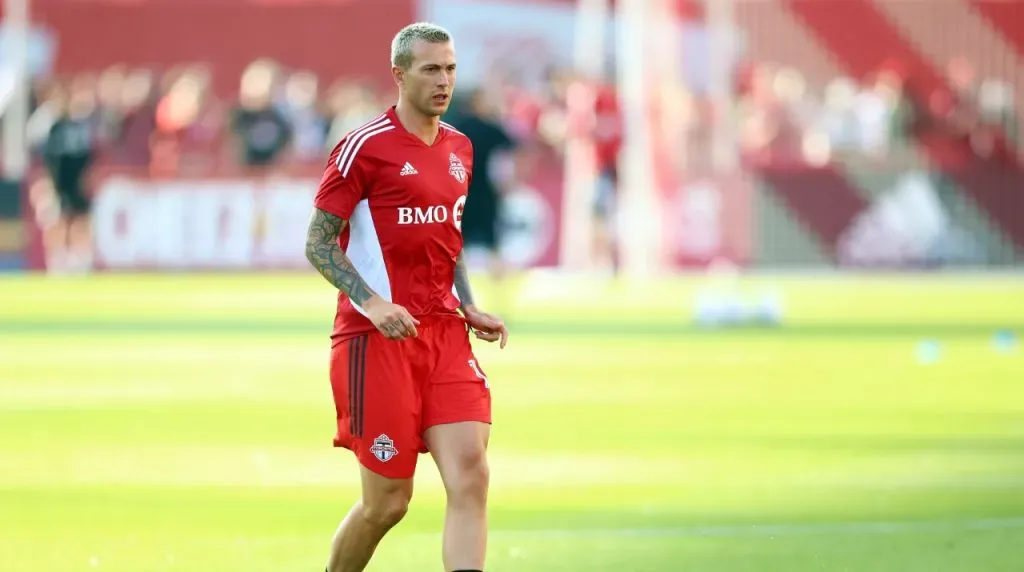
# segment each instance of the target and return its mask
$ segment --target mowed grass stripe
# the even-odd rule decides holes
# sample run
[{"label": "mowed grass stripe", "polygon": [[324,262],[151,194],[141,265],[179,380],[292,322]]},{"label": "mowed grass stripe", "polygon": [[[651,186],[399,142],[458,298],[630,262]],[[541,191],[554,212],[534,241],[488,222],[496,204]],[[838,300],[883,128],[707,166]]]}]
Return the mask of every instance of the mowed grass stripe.
[{"label": "mowed grass stripe", "polygon": [[[579,336],[518,329],[506,351],[477,343],[495,394],[490,572],[565,571],[833,572],[1018,572],[1024,568],[1024,533],[1015,521],[1024,518],[1024,401],[1020,352],[997,352],[987,327],[1024,321],[1006,301],[1014,281],[917,281],[890,288],[869,279],[863,282],[825,281],[798,306],[793,326],[983,325],[972,335],[941,337],[941,359],[928,366],[918,362],[919,335],[787,335],[770,331],[730,332],[724,335],[663,335],[661,329],[686,318],[686,290],[646,288],[663,298],[616,300],[627,288],[580,294],[566,310],[545,314],[544,290],[569,298],[557,281],[524,292],[513,324],[582,324],[565,318],[579,311],[609,331]],[[192,330],[0,333],[0,529],[3,572],[84,570],[189,572],[321,570],[331,532],[358,493],[352,456],[330,446],[334,414],[326,379],[329,317],[319,300],[290,299],[322,295],[301,286],[302,278],[268,278],[218,308],[216,298],[247,282],[246,278],[103,279],[81,281],[85,295],[41,310],[52,293],[73,291],[74,282],[25,282],[51,291],[23,297],[20,321],[192,323]],[[370,571],[440,569],[438,536],[443,518],[444,491],[428,456],[422,456],[411,515],[383,542]],[[211,322],[265,324],[250,331],[206,330]],[[630,324],[643,326],[662,306],[650,334],[629,333]],[[829,315],[802,314],[812,306]]]},{"label": "mowed grass stripe", "polygon": [[[767,276],[741,276],[734,279],[702,276],[688,276],[612,281],[537,272],[498,285],[481,276],[474,276],[474,288],[481,304],[510,318],[529,323],[625,323],[676,324],[689,318],[697,298],[706,290],[737,294],[748,303],[778,293],[789,322],[795,325],[872,324],[1024,324],[1024,305],[1017,303],[1024,292],[1024,274],[901,275]],[[16,302],[0,306],[0,323],[92,322],[98,319],[118,322],[125,318],[159,322],[196,322],[199,316],[212,322],[247,323],[321,324],[328,329],[337,292],[316,275],[302,273],[286,275],[101,275],[63,280],[21,275],[0,276],[0,299]]]},{"label": "mowed grass stripe", "polygon": [[[730,336],[738,334],[759,334],[776,337],[873,337],[944,336],[965,337],[992,336],[1003,331],[1024,332],[1024,322],[954,323],[896,323],[864,325],[846,323],[812,324],[747,325],[710,327],[693,324],[685,314],[680,314],[675,323],[597,322],[529,322],[510,320],[508,326],[514,335],[533,335],[591,337],[624,336]],[[326,338],[331,328],[322,322],[194,320],[154,321],[135,319],[115,321],[101,319],[85,321],[56,320],[50,321],[8,320],[0,324],[0,335],[90,335],[94,334],[125,335],[148,334],[189,336],[197,333],[225,335],[316,334]]]}]

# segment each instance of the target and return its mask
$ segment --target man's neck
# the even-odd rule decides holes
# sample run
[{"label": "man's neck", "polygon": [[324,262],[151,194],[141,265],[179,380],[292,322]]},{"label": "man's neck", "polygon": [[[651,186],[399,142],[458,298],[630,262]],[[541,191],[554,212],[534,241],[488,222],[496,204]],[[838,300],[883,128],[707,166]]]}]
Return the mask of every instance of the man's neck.
[{"label": "man's neck", "polygon": [[395,110],[397,116],[403,127],[409,132],[429,145],[435,141],[439,131],[439,117],[435,116],[427,116],[406,104],[400,99]]}]

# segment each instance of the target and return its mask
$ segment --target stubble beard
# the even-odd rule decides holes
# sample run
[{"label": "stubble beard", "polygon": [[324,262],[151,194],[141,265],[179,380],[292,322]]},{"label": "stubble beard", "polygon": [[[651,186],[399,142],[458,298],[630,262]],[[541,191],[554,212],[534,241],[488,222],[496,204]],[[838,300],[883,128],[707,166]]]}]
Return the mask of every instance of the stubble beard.
[{"label": "stubble beard", "polygon": [[[418,110],[426,117],[435,118],[442,116],[449,109],[447,104],[442,108],[438,108],[434,106],[432,97],[428,96],[424,105],[420,106],[417,106]],[[450,102],[449,98],[448,102]]]}]

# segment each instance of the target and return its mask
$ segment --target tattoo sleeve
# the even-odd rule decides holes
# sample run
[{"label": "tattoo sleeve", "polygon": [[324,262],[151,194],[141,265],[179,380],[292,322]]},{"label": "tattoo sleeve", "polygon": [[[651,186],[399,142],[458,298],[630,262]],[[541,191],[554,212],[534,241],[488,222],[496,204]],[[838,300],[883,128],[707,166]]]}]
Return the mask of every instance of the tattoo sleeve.
[{"label": "tattoo sleeve", "polygon": [[305,253],[310,263],[327,281],[346,294],[355,303],[361,305],[374,295],[372,291],[354,267],[349,259],[338,245],[337,239],[346,224],[345,220],[316,208],[311,217],[307,233]]},{"label": "tattoo sleeve", "polygon": [[461,253],[460,253],[457,259],[455,270],[454,285],[463,308],[474,304],[472,294],[469,283],[468,271],[465,262]]}]

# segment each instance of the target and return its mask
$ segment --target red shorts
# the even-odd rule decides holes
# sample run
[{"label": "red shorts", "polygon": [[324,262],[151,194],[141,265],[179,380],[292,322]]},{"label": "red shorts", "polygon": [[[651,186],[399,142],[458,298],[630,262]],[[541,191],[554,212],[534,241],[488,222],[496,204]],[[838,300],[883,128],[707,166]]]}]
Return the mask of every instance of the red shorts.
[{"label": "red shorts", "polygon": [[337,430],[334,445],[352,450],[362,465],[381,475],[392,478],[411,478],[414,474],[418,453],[428,452],[421,436],[434,425],[468,421],[491,422],[491,397],[486,377],[474,357],[465,323],[458,317],[421,318],[417,337],[399,341],[389,340],[377,331],[343,341],[332,349],[330,376],[337,416]]}]

